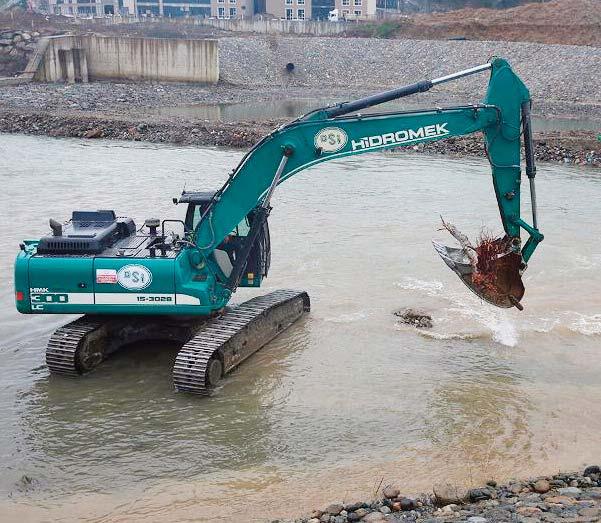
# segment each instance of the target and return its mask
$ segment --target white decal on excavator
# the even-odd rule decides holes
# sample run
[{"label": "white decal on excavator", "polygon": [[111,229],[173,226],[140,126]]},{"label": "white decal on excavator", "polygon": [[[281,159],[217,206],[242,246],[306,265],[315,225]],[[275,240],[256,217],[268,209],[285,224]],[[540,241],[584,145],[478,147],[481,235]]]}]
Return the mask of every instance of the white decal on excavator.
[{"label": "white decal on excavator", "polygon": [[336,127],[328,127],[319,131],[316,135],[314,141],[314,146],[324,152],[333,153],[342,149],[347,143],[348,139],[348,135],[343,129]]},{"label": "white decal on excavator", "polygon": [[391,145],[400,144],[413,141],[417,141],[429,138],[444,136],[450,134],[449,130],[446,127],[449,123],[442,123],[421,127],[415,130],[410,129],[366,137],[363,137],[358,140],[352,140],[352,150],[366,149]]}]

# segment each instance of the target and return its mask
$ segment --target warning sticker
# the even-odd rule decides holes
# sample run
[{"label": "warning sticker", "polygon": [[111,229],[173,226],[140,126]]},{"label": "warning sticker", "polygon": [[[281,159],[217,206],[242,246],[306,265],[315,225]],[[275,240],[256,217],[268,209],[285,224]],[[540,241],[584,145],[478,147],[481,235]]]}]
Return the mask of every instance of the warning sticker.
[{"label": "warning sticker", "polygon": [[113,269],[96,269],[96,284],[115,284],[118,280],[117,275],[117,271]]}]

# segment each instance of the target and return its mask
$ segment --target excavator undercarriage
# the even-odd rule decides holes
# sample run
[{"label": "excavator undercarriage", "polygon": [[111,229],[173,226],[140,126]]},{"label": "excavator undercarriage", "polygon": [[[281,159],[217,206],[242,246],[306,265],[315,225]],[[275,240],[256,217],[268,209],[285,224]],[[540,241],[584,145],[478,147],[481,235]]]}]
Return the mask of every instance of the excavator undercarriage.
[{"label": "excavator undercarriage", "polygon": [[46,353],[46,363],[52,373],[75,376],[87,373],[99,365],[113,353],[126,345],[148,341],[166,341],[181,344],[173,369],[173,382],[178,391],[199,394],[208,394],[221,378],[299,319],[306,312],[310,311],[310,299],[305,291],[279,290],[226,308],[210,318],[198,317],[181,318],[171,317],[85,315],[57,329],[52,335],[48,343]]}]

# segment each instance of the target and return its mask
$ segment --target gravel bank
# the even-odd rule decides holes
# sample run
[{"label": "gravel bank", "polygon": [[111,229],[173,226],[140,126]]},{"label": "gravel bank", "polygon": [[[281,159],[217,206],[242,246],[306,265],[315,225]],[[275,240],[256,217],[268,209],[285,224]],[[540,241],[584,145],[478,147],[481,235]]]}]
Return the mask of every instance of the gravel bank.
[{"label": "gravel bank", "polygon": [[[221,146],[248,149],[284,121],[275,120],[231,123],[153,118],[131,117],[125,115],[108,117],[90,113],[53,114],[31,111],[8,111],[0,109],[0,132],[97,139],[101,138],[201,146]],[[549,132],[535,135],[535,154],[538,160],[601,167],[601,144],[593,132],[575,131],[571,132]],[[477,135],[412,146],[409,151],[463,156],[485,156],[483,140]],[[390,154],[408,150],[401,148]]]},{"label": "gravel bank", "polygon": [[484,523],[509,522],[524,523],[544,522],[551,523],[585,523],[601,521],[601,470],[599,466],[589,466],[581,473],[560,473],[552,476],[536,477],[521,481],[514,481],[501,485],[492,480],[482,487],[469,489],[450,485],[435,485],[433,494],[423,494],[416,498],[406,497],[395,486],[387,486],[381,492],[381,498],[375,501],[348,504],[342,503],[333,503],[321,510],[316,510],[309,516],[294,520],[295,523],[342,523],[359,521],[364,522],[405,522],[446,523],[451,522]]}]

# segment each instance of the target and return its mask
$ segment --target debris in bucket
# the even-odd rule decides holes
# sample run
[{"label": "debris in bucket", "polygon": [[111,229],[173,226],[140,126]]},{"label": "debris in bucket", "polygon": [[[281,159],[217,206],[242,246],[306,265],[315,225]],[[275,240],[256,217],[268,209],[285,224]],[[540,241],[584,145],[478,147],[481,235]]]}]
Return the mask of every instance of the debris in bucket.
[{"label": "debris in bucket", "polygon": [[459,275],[462,279],[477,295],[493,304],[500,306],[515,306],[521,310],[519,301],[523,295],[523,286],[521,282],[520,272],[521,256],[512,249],[511,240],[506,237],[496,237],[487,230],[482,231],[475,245],[451,223],[447,222],[441,217],[443,228],[449,232],[459,243],[465,258],[467,269],[471,264],[471,270],[464,271]]}]

